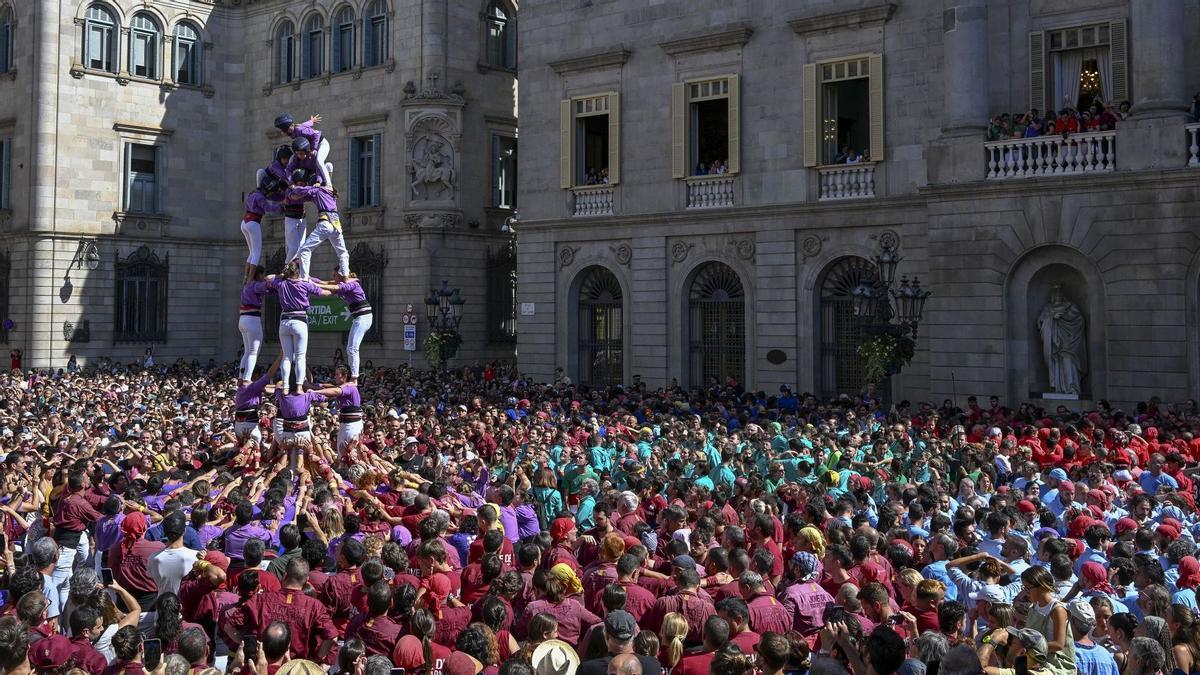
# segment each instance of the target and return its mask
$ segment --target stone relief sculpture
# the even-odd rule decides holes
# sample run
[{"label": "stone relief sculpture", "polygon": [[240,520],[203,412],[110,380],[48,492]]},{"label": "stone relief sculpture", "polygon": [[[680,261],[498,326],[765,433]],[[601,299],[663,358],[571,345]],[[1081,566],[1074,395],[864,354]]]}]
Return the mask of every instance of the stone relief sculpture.
[{"label": "stone relief sculpture", "polygon": [[412,199],[428,201],[451,201],[455,198],[456,180],[453,151],[449,143],[438,134],[428,134],[419,137],[414,145],[411,168],[411,183]]},{"label": "stone relief sculpture", "polygon": [[1043,357],[1048,370],[1050,388],[1054,393],[1079,395],[1082,391],[1081,379],[1086,367],[1085,319],[1079,307],[1065,297],[1061,285],[1055,284],[1051,289],[1050,299],[1040,313],[1037,322],[1041,337]]}]

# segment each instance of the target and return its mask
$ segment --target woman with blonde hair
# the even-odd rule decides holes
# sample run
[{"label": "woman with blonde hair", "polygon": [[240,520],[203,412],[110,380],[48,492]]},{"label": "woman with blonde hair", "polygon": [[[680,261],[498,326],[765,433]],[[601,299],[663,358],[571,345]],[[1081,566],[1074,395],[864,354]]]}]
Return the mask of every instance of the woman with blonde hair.
[{"label": "woman with blonde hair", "polygon": [[904,568],[897,573],[896,578],[895,588],[900,597],[898,598],[901,610],[911,612],[914,607],[914,599],[913,595],[916,587],[923,579],[922,575],[917,570],[910,568]]},{"label": "woman with blonde hair", "polygon": [[674,668],[681,661],[684,651],[684,641],[688,633],[688,625],[687,620],[681,613],[671,612],[664,616],[659,635],[660,648],[658,659],[664,670],[668,671]]},{"label": "woman with blonde hair", "polygon": [[923,632],[940,630],[940,623],[938,615],[938,609],[945,598],[946,586],[941,582],[930,579],[922,579],[914,588],[912,594],[913,611],[911,613],[916,617],[918,629]]},{"label": "woman with blonde hair", "polygon": [[1076,671],[1074,644],[1067,609],[1057,598],[1054,578],[1047,569],[1035,566],[1026,570],[1021,574],[1022,592],[1033,604],[1025,615],[1025,627],[1038,631],[1046,639],[1048,659],[1042,667],[1054,675],[1073,675]]}]

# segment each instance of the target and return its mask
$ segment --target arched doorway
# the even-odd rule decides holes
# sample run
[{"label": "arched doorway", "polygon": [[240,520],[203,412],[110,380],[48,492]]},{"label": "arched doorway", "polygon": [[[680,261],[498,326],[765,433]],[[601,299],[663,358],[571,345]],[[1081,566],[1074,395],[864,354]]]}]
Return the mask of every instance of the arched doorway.
[{"label": "arched doorway", "polygon": [[608,268],[593,266],[583,272],[579,288],[577,305],[578,367],[579,383],[596,386],[609,386],[623,383],[623,295],[619,281]]},{"label": "arched doorway", "polygon": [[712,379],[722,385],[729,376],[739,383],[744,383],[745,367],[745,295],[743,285],[737,273],[727,265],[719,262],[709,262],[696,271],[689,287],[688,302],[687,342],[689,353],[689,377],[691,386],[704,386]]},{"label": "arched doorway", "polygon": [[854,315],[852,305],[852,290],[861,284],[872,286],[878,283],[878,274],[874,264],[865,258],[854,256],[846,256],[833,261],[823,273],[819,287],[818,306],[816,319],[819,338],[817,357],[818,386],[822,397],[835,397],[841,394],[856,394],[862,390],[865,384],[863,365],[858,353],[858,347],[862,339],[861,327]]}]

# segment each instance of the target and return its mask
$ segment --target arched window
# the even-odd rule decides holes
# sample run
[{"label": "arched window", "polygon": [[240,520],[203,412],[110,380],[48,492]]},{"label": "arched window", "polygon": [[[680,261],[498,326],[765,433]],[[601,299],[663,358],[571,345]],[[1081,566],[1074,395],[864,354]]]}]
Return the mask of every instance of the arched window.
[{"label": "arched window", "polygon": [[88,7],[85,18],[83,46],[83,60],[87,68],[115,73],[118,69],[117,47],[118,43],[118,34],[116,30],[116,23],[113,13],[103,5],[95,4]]},{"label": "arched window", "polygon": [[736,272],[727,265],[717,262],[709,262],[697,271],[690,286],[688,301],[688,323],[689,375],[692,386],[705,386],[711,381],[722,386],[728,377],[743,383],[745,360],[745,312],[744,288]]},{"label": "arched window", "polygon": [[485,16],[485,62],[492,67],[516,70],[516,43],[517,35],[516,18],[507,5],[499,0],[493,0],[488,6]]},{"label": "arched window", "polygon": [[131,342],[165,342],[167,337],[169,255],[161,260],[149,247],[141,246],[124,260],[117,258],[115,270],[114,343]]},{"label": "arched window", "polygon": [[608,386],[620,384],[623,378],[623,299],[620,283],[610,271],[600,266],[594,266],[584,271],[578,294],[578,370],[580,383],[596,386]]},{"label": "arched window", "polygon": [[878,273],[873,263],[861,257],[849,256],[834,261],[824,273],[820,284],[817,326],[819,337],[819,386],[823,397],[833,397],[844,393],[852,395],[859,393],[865,385],[863,364],[857,350],[862,338],[862,332],[852,308],[852,291],[860,285],[875,286],[878,282]]},{"label": "arched window", "polygon": [[324,73],[324,21],[320,15],[314,14],[306,20],[302,37],[302,79],[308,79],[318,77]]},{"label": "arched window", "polygon": [[349,6],[344,6],[336,13],[333,25],[332,71],[336,73],[348,71],[356,65],[356,22],[353,8]]},{"label": "arched window", "polygon": [[0,73],[5,73],[10,71],[13,67],[13,44],[14,40],[13,25],[13,13],[10,6],[7,5],[0,7]]},{"label": "arched window", "polygon": [[198,30],[192,25],[185,22],[177,25],[174,32],[174,56],[175,78],[176,83],[195,86],[203,85],[202,52]]},{"label": "arched window", "polygon": [[284,21],[278,27],[275,34],[276,64],[276,81],[281,84],[293,82],[297,77],[295,41],[295,28],[291,21]]},{"label": "arched window", "polygon": [[156,21],[148,13],[139,13],[134,16],[131,23],[129,65],[129,71],[132,76],[153,79],[160,79],[159,60],[161,52],[161,31]]},{"label": "arched window", "polygon": [[363,63],[365,67],[380,65],[388,59],[388,28],[387,5],[386,0],[375,0],[368,8],[364,18],[364,46]]}]

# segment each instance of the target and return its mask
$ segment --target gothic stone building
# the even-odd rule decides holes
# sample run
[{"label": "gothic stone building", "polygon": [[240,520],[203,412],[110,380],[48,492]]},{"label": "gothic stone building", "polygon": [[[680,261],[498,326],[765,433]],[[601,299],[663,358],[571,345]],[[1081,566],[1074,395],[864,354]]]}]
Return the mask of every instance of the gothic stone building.
[{"label": "gothic stone building", "polygon": [[[886,244],[902,257],[896,278],[917,276],[930,291],[911,364],[886,383],[894,400],[997,395],[1009,403],[1040,397],[1051,388],[1037,319],[1056,289],[1083,314],[1085,335],[1074,345],[1082,376],[1079,399],[1128,403],[1157,395],[1175,402],[1200,393],[1200,237],[1196,235],[1200,145],[1186,112],[1190,94],[1200,89],[1200,56],[1185,47],[1200,38],[1200,6],[1181,0],[842,1],[567,0],[529,4],[521,16],[523,158],[521,181],[519,354],[524,370],[547,379],[559,368],[576,381],[699,384],[728,377],[768,393],[785,384],[822,395],[859,392],[865,383],[858,347],[864,326],[853,315],[853,289],[879,275],[874,259]],[[1131,102],[1131,114],[1111,131],[986,142],[987,123],[994,114],[1086,106],[1097,101]]]},{"label": "gothic stone building", "polygon": [[[0,0],[0,317],[13,323],[0,337],[11,349],[23,349],[25,365],[62,367],[73,354],[83,363],[106,356],[126,362],[153,346],[157,361],[234,359],[241,346],[237,323],[240,277],[247,248],[239,230],[244,196],[283,138],[271,125],[276,114],[322,115],[353,267],[363,277],[377,315],[363,350],[364,360],[380,364],[403,360],[403,314],[410,303],[424,322],[423,298],[444,279],[465,297],[463,358],[511,357],[515,344],[513,298],[515,260],[504,225],[515,211],[516,6],[508,0],[305,0]],[[312,333],[308,354],[314,363],[330,363],[344,338],[340,333]],[[264,220],[264,260],[277,267],[284,258],[280,219]],[[313,275],[328,277],[335,260],[324,243],[313,261]],[[435,152],[444,168],[436,178],[414,170]],[[266,363],[278,347],[267,345]]]}]

